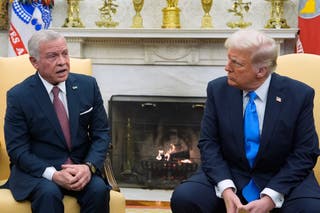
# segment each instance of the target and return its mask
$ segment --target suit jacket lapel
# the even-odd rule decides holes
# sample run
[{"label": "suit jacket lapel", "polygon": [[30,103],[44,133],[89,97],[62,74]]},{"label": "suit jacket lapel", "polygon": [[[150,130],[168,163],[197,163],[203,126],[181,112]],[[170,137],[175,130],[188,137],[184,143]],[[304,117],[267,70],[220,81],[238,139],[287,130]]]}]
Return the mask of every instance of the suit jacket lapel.
[{"label": "suit jacket lapel", "polygon": [[34,97],[38,104],[40,110],[44,113],[45,117],[47,117],[49,121],[55,130],[62,141],[65,141],[63,134],[52,103],[46,89],[45,88],[42,82],[37,73],[34,76],[34,82],[29,86],[32,88]]},{"label": "suit jacket lapel", "polygon": [[272,76],[268,93],[267,101],[265,111],[264,119],[263,128],[260,141],[260,146],[259,151],[257,155],[256,162],[259,160],[260,154],[264,152],[264,150],[267,146],[267,145],[270,140],[268,139],[272,136],[273,132],[273,131],[276,126],[282,106],[281,102],[285,101],[285,95],[283,92],[281,82],[279,79],[279,75],[273,72]]},{"label": "suit jacket lapel", "polygon": [[79,106],[79,90],[77,82],[71,74],[70,73],[68,79],[66,82],[67,99],[68,103],[69,119],[71,135],[71,140],[73,144],[77,141],[72,139],[76,137],[76,136],[79,123],[79,115],[80,111]]},{"label": "suit jacket lapel", "polygon": [[[260,153],[263,153],[269,141],[269,139],[272,135],[273,131],[276,126],[276,122],[278,121],[278,117],[281,110],[281,102],[285,100],[285,96],[282,89],[281,83],[279,79],[279,75],[274,73],[271,80],[269,89],[265,111],[264,119],[263,128],[260,140],[260,146],[255,162],[259,161]],[[242,91],[236,89],[228,91],[233,94],[226,96],[231,98],[227,102],[231,106],[227,106],[230,124],[233,130],[234,140],[237,144],[235,146],[239,147],[239,151],[241,156],[246,159],[245,149],[244,145],[243,108],[243,100]],[[250,167],[248,162],[248,167]]]},{"label": "suit jacket lapel", "polygon": [[232,88],[230,92],[232,93],[226,97],[230,97],[228,98],[230,99],[226,102],[230,105],[225,109],[228,109],[228,113],[230,122],[230,125],[232,128],[234,139],[235,144],[233,144],[237,147],[241,147],[239,149],[241,156],[245,156],[244,143],[243,122],[243,94],[241,90],[234,88]]}]

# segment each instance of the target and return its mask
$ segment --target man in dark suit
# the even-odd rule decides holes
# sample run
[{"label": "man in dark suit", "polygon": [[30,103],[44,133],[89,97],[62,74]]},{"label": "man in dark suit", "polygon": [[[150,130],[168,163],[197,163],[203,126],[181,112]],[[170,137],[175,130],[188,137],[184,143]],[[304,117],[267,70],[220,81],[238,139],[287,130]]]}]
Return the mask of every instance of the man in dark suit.
[{"label": "man in dark suit", "polygon": [[[100,213],[109,211],[109,199],[110,185],[100,176],[103,166],[109,142],[107,115],[104,108],[102,98],[96,81],[93,77],[69,73],[70,65],[67,44],[65,38],[57,32],[46,30],[35,33],[28,42],[30,61],[36,69],[36,73],[14,87],[7,92],[7,107],[4,126],[7,149],[11,163],[11,173],[8,181],[8,185],[16,200],[21,201],[26,199],[31,201],[32,212],[51,213],[65,212],[62,200],[65,194],[76,197],[81,208],[81,212]],[[55,106],[55,101],[60,103],[59,111]],[[55,87],[58,95],[53,95]],[[63,122],[59,120],[62,115]]]},{"label": "man in dark suit", "polygon": [[[171,198],[171,206],[173,213],[183,213],[187,212],[200,213],[224,212],[233,213],[241,211],[253,213],[278,212],[293,213],[301,212],[310,213],[320,212],[320,189],[312,170],[319,156],[318,139],[314,124],[313,107],[314,89],[298,81],[273,73],[276,67],[278,49],[275,41],[261,32],[254,30],[239,30],[230,36],[225,43],[228,59],[225,69],[228,75],[209,82],[207,89],[207,100],[202,122],[200,139],[198,144],[201,154],[201,167],[193,176],[176,187]],[[247,123],[246,121],[249,116],[255,113],[254,119]],[[250,102],[250,111],[246,109]],[[252,136],[251,132],[256,132],[256,136]]]}]

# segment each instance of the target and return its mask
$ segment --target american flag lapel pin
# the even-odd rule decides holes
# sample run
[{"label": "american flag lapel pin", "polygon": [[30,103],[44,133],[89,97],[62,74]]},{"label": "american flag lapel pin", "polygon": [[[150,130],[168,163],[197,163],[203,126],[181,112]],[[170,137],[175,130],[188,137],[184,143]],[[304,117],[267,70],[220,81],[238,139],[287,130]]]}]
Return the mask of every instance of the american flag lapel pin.
[{"label": "american flag lapel pin", "polygon": [[280,97],[276,96],[276,101],[280,103],[282,102],[282,99]]}]

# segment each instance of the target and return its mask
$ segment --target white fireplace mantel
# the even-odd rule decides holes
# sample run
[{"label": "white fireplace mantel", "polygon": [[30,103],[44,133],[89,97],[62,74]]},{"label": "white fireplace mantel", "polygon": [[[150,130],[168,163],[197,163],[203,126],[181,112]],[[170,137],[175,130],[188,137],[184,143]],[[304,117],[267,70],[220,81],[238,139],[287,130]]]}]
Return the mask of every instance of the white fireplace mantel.
[{"label": "white fireplace mantel", "polygon": [[[139,29],[113,29],[109,28],[105,29],[97,28],[51,28],[61,33],[67,38],[71,57],[86,58],[91,58],[94,64],[133,64],[140,65],[144,64],[161,65],[215,65],[220,66],[225,64],[226,57],[224,45],[225,39],[236,30],[234,29]],[[279,45],[279,54],[284,54],[293,52],[294,44],[297,28],[290,28],[288,29],[263,29],[267,34],[276,40]]]},{"label": "white fireplace mantel", "polygon": [[[50,28],[56,31],[63,33],[67,38],[76,37],[85,39],[90,38],[162,38],[166,39],[171,38],[184,38],[207,39],[223,39],[227,38],[230,34],[236,31],[236,29],[176,29],[142,28],[78,28]],[[297,30],[296,28],[290,28],[286,29],[264,29],[263,31],[267,33],[270,36],[276,39],[291,39],[295,38]]]}]

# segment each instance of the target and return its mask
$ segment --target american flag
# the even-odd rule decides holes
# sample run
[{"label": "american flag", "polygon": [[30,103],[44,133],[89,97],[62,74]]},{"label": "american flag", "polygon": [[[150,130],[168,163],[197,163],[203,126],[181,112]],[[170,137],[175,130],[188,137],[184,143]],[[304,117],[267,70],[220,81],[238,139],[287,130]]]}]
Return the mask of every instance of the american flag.
[{"label": "american flag", "polygon": [[[299,35],[297,42],[300,42],[300,44],[297,43],[297,47],[300,46],[302,47],[304,53],[307,53],[316,54],[320,55],[320,0],[299,0],[299,14],[298,19]],[[300,50],[301,52],[301,47]]]}]

